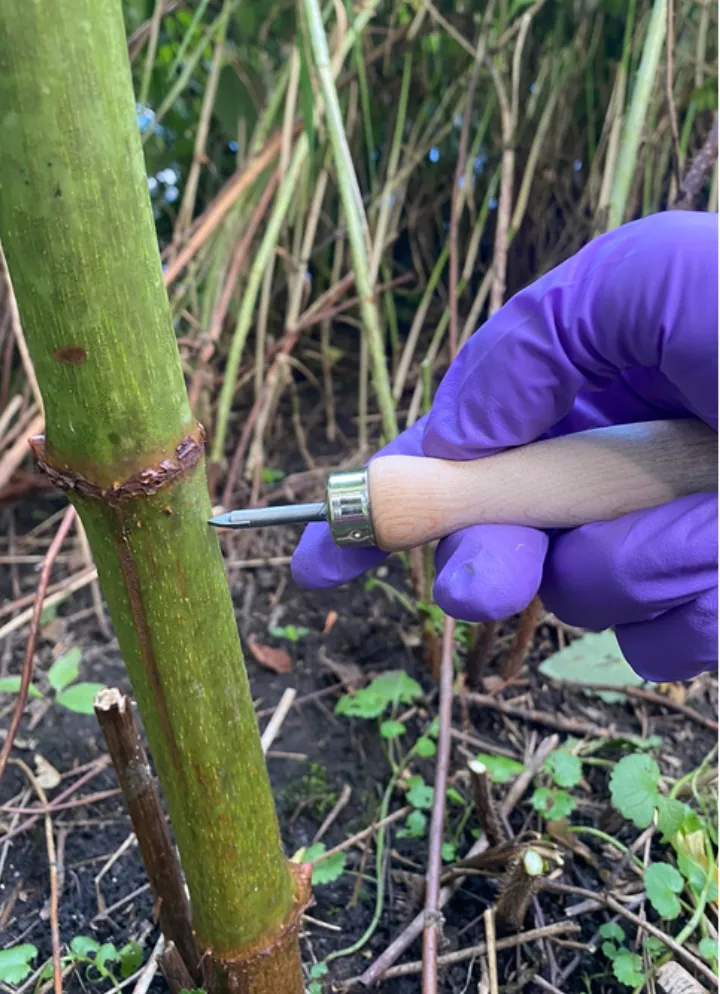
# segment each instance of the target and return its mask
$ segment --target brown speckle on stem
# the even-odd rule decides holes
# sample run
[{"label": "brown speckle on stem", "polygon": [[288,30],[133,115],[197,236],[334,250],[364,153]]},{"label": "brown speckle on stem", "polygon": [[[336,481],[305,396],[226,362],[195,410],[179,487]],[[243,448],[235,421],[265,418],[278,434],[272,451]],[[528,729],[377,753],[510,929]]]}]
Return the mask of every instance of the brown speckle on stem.
[{"label": "brown speckle on stem", "polygon": [[55,348],[52,353],[53,357],[57,362],[67,364],[82,364],[86,361],[87,355],[87,351],[83,346],[72,344],[63,347]]}]

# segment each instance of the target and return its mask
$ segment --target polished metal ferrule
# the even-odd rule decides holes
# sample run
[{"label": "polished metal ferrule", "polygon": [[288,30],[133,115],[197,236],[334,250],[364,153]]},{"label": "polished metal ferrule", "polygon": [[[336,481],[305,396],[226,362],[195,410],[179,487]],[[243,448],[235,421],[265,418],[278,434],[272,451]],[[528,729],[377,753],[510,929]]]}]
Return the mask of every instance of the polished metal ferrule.
[{"label": "polished metal ferrule", "polygon": [[372,523],[367,468],[357,470],[341,471],[330,475],[327,484],[327,518],[334,541],[340,547],[364,547],[376,545]]}]

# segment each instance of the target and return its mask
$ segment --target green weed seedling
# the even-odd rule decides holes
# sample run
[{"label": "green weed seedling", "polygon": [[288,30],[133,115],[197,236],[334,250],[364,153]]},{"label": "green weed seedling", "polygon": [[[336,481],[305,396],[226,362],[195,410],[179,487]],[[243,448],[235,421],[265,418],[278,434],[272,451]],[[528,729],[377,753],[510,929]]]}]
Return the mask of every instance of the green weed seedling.
[{"label": "green weed seedling", "polygon": [[328,965],[322,962],[318,962],[311,967],[309,972],[310,982],[307,987],[307,994],[322,994],[322,978],[326,976],[328,972]]},{"label": "green weed seedling", "polygon": [[558,821],[569,817],[575,809],[576,801],[566,788],[576,787],[582,779],[582,763],[579,757],[565,747],[552,752],[545,762],[543,772],[550,777],[553,787],[544,786],[536,788],[531,799],[532,807],[549,821]]},{"label": "green weed seedling", "polygon": [[282,470],[265,467],[262,471],[262,479],[265,484],[270,484],[281,482],[287,474]]},{"label": "green weed seedling", "polygon": [[410,705],[423,694],[421,686],[401,669],[380,674],[365,687],[354,692],[343,695],[338,701],[335,708],[337,714],[369,720],[378,719],[390,710],[389,721],[385,722],[386,728],[384,738],[393,739],[404,733],[406,727],[394,719],[399,704]]},{"label": "green weed seedling", "polygon": [[480,753],[474,758],[484,766],[491,779],[494,783],[503,784],[508,782],[524,770],[524,765],[521,763],[508,757],[484,753]]},{"label": "green weed seedling", "polygon": [[[143,963],[143,954],[141,946],[136,942],[131,941],[118,950],[113,943],[100,943],[89,936],[77,936],[71,941],[68,953],[61,957],[61,966],[72,964],[78,968],[85,967],[85,977],[88,983],[95,985],[104,982],[110,983],[114,988],[118,986],[120,981],[126,979],[136,973]],[[53,965],[50,961],[44,968],[38,979],[38,985],[53,976]]]},{"label": "green weed seedling", "polygon": [[319,763],[311,761],[308,773],[298,780],[294,781],[286,790],[286,802],[292,805],[301,804],[316,817],[321,818],[331,809],[336,802],[338,796],[328,783],[326,769]]},{"label": "green weed seedling", "polygon": [[312,878],[312,886],[329,884],[337,880],[344,871],[346,859],[344,852],[333,853],[325,859],[326,847],[321,841],[306,847],[302,847],[292,856],[292,861],[298,863],[313,863]]},{"label": "green weed seedling", "polygon": [[270,633],[273,637],[286,640],[295,643],[309,634],[309,629],[299,626],[290,624],[282,627],[274,626],[270,629]]},{"label": "green weed seedling", "polygon": [[634,988],[643,983],[644,978],[643,963],[642,957],[625,946],[625,934],[622,928],[616,922],[609,922],[600,927],[600,935],[604,940],[601,946],[602,951],[611,962],[614,976],[623,985]]},{"label": "green weed seedling", "polygon": [[[96,694],[105,685],[98,683],[77,681],[82,655],[80,648],[75,647],[59,657],[50,667],[47,676],[53,695],[54,703],[72,712],[89,715],[94,714],[93,701]],[[0,693],[15,694],[19,693],[21,677],[17,676],[0,678]],[[34,684],[30,684],[29,696],[36,699],[45,699],[45,694]]]},{"label": "green weed seedling", "polygon": [[32,964],[37,956],[38,950],[33,944],[24,943],[0,951],[0,981],[10,986],[16,986],[28,977],[32,970]]}]

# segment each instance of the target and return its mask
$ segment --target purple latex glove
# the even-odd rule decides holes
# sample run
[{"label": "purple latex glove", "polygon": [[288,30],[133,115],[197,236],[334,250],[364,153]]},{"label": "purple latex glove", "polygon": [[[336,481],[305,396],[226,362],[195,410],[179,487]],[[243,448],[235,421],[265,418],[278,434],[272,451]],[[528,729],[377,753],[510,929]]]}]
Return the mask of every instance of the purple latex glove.
[{"label": "purple latex glove", "polygon": [[[570,259],[516,295],[469,340],[447,372],[428,415],[381,451],[460,460],[477,458],[505,448],[592,427],[695,415],[717,430],[718,336],[718,216],[679,211],[650,216],[597,238]],[[500,619],[522,610],[539,591],[545,605],[567,623],[598,631],[613,626],[626,659],[643,678],[655,681],[685,679],[717,665],[717,495],[690,496],[648,511],[634,512],[617,520],[550,534],[526,527],[476,526],[443,539],[437,546],[435,600],[450,616],[469,621]],[[327,588],[349,581],[385,558],[380,550],[341,550],[335,545],[325,524],[308,526],[292,559],[293,576],[305,588]]]}]

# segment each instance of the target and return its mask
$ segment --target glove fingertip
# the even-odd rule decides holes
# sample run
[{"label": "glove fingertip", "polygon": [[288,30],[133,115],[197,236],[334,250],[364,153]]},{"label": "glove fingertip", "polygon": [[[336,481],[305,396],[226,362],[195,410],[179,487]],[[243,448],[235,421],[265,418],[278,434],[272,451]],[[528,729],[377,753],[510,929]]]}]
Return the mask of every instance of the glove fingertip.
[{"label": "glove fingertip", "polygon": [[541,532],[527,528],[483,526],[465,530],[444,541],[437,550],[438,572],[434,587],[434,596],[437,603],[448,615],[462,621],[479,622],[498,620],[509,617],[523,610],[536,594],[541,581],[544,558],[547,547],[547,537]]},{"label": "glove fingertip", "polygon": [[323,523],[314,523],[307,526],[291,559],[290,568],[293,579],[299,586],[309,590],[328,589],[339,586],[356,578],[369,569],[383,561],[387,554],[378,549],[342,549],[337,546],[332,537],[329,526]]},{"label": "glove fingertip", "polygon": [[718,665],[717,619],[718,615],[718,591],[716,587],[693,600],[665,612],[650,621],[620,625],[614,629],[621,651],[635,672],[650,683],[690,680],[704,672],[716,670]]}]

